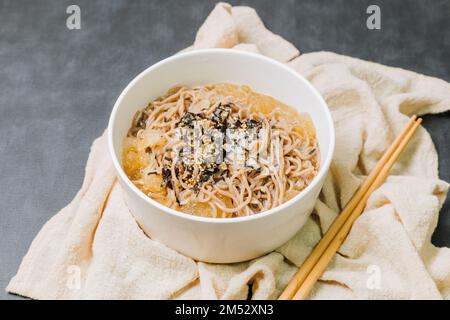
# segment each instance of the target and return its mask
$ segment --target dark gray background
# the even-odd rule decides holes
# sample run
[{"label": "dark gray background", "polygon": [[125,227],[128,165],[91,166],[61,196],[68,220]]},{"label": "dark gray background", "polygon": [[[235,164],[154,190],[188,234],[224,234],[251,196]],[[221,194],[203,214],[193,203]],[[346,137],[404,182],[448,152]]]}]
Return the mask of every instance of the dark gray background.
[{"label": "dark gray background", "polygon": [[[9,280],[14,275],[33,238],[48,219],[71,200],[82,183],[84,168],[92,141],[102,133],[115,100],[127,83],[143,69],[191,44],[197,29],[214,6],[214,1],[79,1],[36,1],[0,0],[0,250],[0,298],[15,298],[3,292]],[[229,1],[234,4],[245,4],[256,8],[268,28],[294,43],[303,52],[326,50],[413,70],[450,81],[450,0],[392,0],[341,0],[337,1],[249,0],[247,1]],[[425,117],[425,126],[430,131],[439,153],[441,178],[450,182],[450,165],[449,136],[450,114]],[[450,247],[450,206],[448,201],[441,213],[439,225],[433,237],[434,245]],[[382,31],[370,31],[365,27],[366,9],[369,4],[379,4],[382,12]],[[82,12],[82,30],[70,31],[66,28],[66,7],[71,4],[79,4]]]}]

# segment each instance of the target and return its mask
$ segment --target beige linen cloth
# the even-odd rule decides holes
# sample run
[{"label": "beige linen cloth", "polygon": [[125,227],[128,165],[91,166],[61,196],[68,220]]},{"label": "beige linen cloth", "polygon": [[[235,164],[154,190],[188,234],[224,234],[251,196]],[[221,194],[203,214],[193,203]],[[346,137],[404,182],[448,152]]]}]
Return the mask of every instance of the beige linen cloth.
[{"label": "beige linen cloth", "polygon": [[[235,7],[219,2],[199,30],[194,45],[188,49],[220,47],[254,51],[286,63],[305,77],[319,90],[329,105],[336,127],[337,140],[336,151],[329,175],[311,218],[295,237],[274,252],[249,262],[226,265],[216,265],[194,261],[147,237],[138,226],[126,206],[109,157],[105,135],[94,141],[87,165],[85,179],[81,189],[71,203],[48,221],[34,240],[17,273],[7,288],[9,292],[37,299],[167,299],[171,298],[204,299],[272,299],[277,297],[301,264],[388,146],[405,125],[410,115],[444,112],[450,108],[450,84],[435,78],[327,52],[319,52],[300,55],[293,45],[266,29],[254,10],[248,7]],[[433,247],[430,240],[437,223],[439,211],[447,193],[448,184],[439,180],[437,154],[429,134],[421,127],[385,183],[371,196],[364,214],[357,220],[344,244],[310,295],[311,299],[450,299],[450,249]]]}]

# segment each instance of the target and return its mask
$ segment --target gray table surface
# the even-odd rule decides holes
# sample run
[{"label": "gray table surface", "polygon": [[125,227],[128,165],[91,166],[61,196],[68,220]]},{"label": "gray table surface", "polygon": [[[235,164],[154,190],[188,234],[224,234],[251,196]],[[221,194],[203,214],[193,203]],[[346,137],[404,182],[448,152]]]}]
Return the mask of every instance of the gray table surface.
[{"label": "gray table surface", "polygon": [[[214,2],[197,0],[185,1],[96,1],[78,0],[46,1],[0,0],[0,270],[0,299],[17,298],[3,291],[9,280],[15,273],[32,240],[45,222],[71,200],[81,185],[90,145],[105,129],[110,111],[119,93],[134,76],[150,65],[176,52],[192,43],[197,29],[214,6]],[[256,8],[267,27],[294,43],[303,52],[326,50],[405,68],[450,81],[450,0],[367,1],[357,0],[324,1],[310,0],[247,0],[249,1],[229,1],[234,4],[245,4]],[[433,116],[426,116],[424,125],[430,131],[439,153],[441,178],[450,182],[449,113]],[[441,213],[438,227],[433,237],[433,243],[439,246],[450,246],[450,205],[448,200]],[[374,3],[381,7],[382,29],[378,31],[368,30],[365,25],[367,6]],[[66,29],[66,7],[74,3],[81,7],[82,29],[75,31]]]}]

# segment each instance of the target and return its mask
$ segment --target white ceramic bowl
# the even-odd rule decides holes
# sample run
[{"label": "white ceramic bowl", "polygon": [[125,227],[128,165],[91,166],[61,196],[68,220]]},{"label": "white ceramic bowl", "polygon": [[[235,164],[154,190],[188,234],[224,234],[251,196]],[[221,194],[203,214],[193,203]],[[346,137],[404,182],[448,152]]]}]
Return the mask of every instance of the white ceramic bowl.
[{"label": "white ceramic bowl", "polygon": [[[109,147],[113,162],[129,208],[142,229],[153,239],[161,242],[181,253],[201,261],[220,263],[228,263],[249,260],[276,249],[292,237],[304,224],[313,208],[329,168],[335,146],[335,137],[332,119],[326,103],[310,83],[290,68],[278,62],[260,55],[227,49],[208,49],[179,54],[168,58],[150,67],[137,76],[125,89],[118,98],[111,115],[108,130]],[[146,196],[128,179],[121,166],[120,159],[122,144],[136,111],[144,108],[150,101],[163,94],[170,88],[176,85],[195,85],[210,84],[219,82],[229,82],[248,85],[254,90],[274,97],[303,112],[309,113],[316,128],[321,155],[319,172],[310,185],[298,195],[287,202],[273,209],[252,216],[226,219],[199,217],[182,213],[164,206]]]}]

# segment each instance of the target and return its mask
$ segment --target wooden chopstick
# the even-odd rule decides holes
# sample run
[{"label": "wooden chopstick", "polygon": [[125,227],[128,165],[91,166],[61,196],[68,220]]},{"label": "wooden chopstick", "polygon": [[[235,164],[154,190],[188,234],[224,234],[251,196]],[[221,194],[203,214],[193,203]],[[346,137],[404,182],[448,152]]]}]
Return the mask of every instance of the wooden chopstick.
[{"label": "wooden chopstick", "polygon": [[300,286],[293,298],[296,300],[305,299],[308,295],[316,282],[323,273],[345,239],[350,231],[353,224],[363,211],[366,205],[367,200],[370,196],[385,180],[394,163],[395,163],[422,121],[423,120],[419,118],[408,131],[401,142],[380,172],[361,200],[332,241]]},{"label": "wooden chopstick", "polygon": [[381,158],[352,198],[345,207],[339,216],[335,220],[324,236],[301,266],[299,270],[279,297],[280,300],[284,300],[291,299],[326,249],[361,200],[388,160],[392,155],[414,124],[417,117],[414,114],[410,119],[402,133],[396,138],[388,149]]}]

